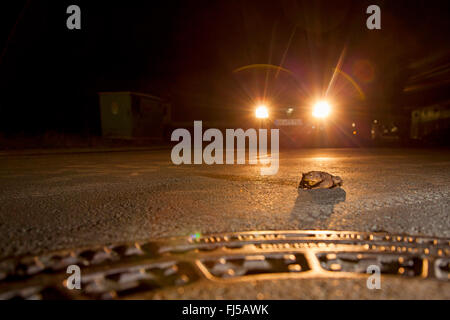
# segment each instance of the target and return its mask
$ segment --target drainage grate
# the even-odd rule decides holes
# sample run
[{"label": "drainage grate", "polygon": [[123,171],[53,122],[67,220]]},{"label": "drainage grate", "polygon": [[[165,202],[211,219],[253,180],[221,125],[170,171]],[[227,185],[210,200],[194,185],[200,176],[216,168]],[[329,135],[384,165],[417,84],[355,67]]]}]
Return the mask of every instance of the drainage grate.
[{"label": "drainage grate", "polygon": [[225,279],[230,278],[241,277],[251,275],[275,273],[283,273],[307,271],[311,269],[310,268],[304,255],[302,254],[282,254],[270,254],[223,257],[218,259],[216,258],[205,259],[201,261],[207,270],[212,276]]},{"label": "drainage grate", "polygon": [[392,254],[386,255],[382,255],[370,253],[369,254],[360,252],[356,253],[333,253],[319,254],[318,257],[322,267],[323,268],[328,271],[340,272],[344,271],[345,272],[366,273],[369,266],[374,265],[379,266],[381,273],[385,274],[409,276],[414,277],[420,276],[424,273],[423,264],[423,259],[412,256]]},{"label": "drainage grate", "polygon": [[[448,281],[450,276],[450,239],[393,235],[381,233],[338,232],[332,231],[280,231],[276,232],[249,232],[224,234],[194,238],[174,238],[166,240],[125,244],[58,252],[38,256],[10,259],[0,262],[0,299],[109,299],[135,297],[171,287],[180,287],[198,282],[219,281],[243,281],[251,279],[283,276],[311,278],[318,277],[350,277],[365,276],[368,266],[377,265],[384,276],[413,277],[426,280]],[[67,290],[67,267],[71,265],[78,265],[81,269],[81,290]]]}]

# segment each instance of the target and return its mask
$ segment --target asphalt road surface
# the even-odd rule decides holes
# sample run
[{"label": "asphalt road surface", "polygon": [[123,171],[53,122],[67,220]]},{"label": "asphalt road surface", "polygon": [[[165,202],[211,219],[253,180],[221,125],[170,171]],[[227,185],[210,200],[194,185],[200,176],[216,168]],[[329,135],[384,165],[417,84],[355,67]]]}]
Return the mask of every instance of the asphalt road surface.
[{"label": "asphalt road surface", "polygon": [[[326,149],[299,150],[282,152],[280,156],[280,170],[275,176],[261,176],[259,165],[173,165],[170,160],[170,149],[166,150],[92,153],[26,155],[6,152],[0,153],[0,257],[44,252],[48,250],[175,236],[184,236],[199,232],[203,234],[232,231],[299,229],[320,229],[387,232],[450,237],[450,150]],[[341,176],[344,180],[344,188],[300,192],[297,188],[303,171],[322,170]]]}]

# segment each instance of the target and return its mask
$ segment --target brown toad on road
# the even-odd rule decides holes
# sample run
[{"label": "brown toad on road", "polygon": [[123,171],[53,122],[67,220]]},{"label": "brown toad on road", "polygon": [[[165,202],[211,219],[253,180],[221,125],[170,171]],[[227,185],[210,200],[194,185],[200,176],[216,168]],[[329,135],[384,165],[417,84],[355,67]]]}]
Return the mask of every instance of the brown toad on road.
[{"label": "brown toad on road", "polygon": [[333,188],[337,186],[342,186],[343,180],[338,176],[334,176],[328,173],[319,171],[311,171],[307,173],[302,173],[302,179],[300,183],[298,188],[304,189],[329,188]]}]

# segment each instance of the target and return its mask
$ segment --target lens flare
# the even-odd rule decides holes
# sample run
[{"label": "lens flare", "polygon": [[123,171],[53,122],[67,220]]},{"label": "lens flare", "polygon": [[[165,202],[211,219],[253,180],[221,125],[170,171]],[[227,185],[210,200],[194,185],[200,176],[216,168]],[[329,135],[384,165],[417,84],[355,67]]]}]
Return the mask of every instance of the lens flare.
[{"label": "lens flare", "polygon": [[200,238],[201,237],[201,233],[197,232],[195,233],[190,235],[190,239],[195,240]]},{"label": "lens flare", "polygon": [[312,115],[317,118],[327,118],[331,111],[331,108],[328,102],[324,101],[318,101],[314,106]]},{"label": "lens flare", "polygon": [[269,117],[268,108],[264,105],[260,105],[256,108],[255,113],[256,118],[263,119],[265,119]]}]

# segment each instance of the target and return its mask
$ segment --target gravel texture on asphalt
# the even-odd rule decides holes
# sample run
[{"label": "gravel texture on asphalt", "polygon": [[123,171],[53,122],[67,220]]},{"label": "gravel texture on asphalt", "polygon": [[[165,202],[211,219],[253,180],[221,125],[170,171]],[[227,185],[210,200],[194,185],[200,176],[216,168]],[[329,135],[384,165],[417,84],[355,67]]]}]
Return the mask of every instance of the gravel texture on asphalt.
[{"label": "gravel texture on asphalt", "polygon": [[273,279],[253,281],[245,281],[226,283],[221,282],[196,284],[183,288],[172,288],[157,293],[139,297],[140,299],[201,300],[220,299],[231,300],[252,300],[267,299],[271,300],[284,299],[295,299],[308,300],[327,299],[340,300],[389,299],[428,300],[441,299],[450,300],[450,284],[436,281],[423,281],[419,279],[406,279],[382,277],[380,290],[371,290],[367,289],[365,278],[316,279]]},{"label": "gravel texture on asphalt", "polygon": [[[0,257],[43,252],[56,249],[175,236],[186,236],[196,232],[207,233],[256,230],[319,229],[387,232],[450,237],[450,150],[334,149],[306,149],[281,152],[279,173],[273,176],[260,176],[260,165],[173,165],[170,160],[170,149],[154,151],[37,155],[18,155],[3,153],[0,157]],[[344,187],[328,190],[297,190],[302,173],[313,170],[325,171],[343,178]]]}]

